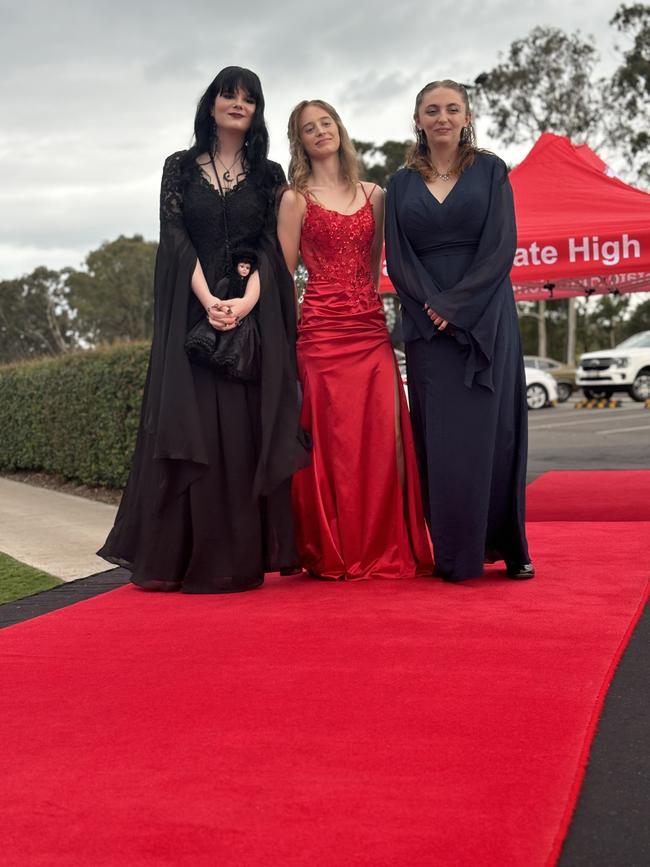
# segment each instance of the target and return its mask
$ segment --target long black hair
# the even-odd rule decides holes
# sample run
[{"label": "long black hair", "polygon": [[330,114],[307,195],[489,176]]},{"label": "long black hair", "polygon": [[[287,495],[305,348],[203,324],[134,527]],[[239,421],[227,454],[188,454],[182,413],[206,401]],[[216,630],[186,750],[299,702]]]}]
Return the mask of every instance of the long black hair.
[{"label": "long black hair", "polygon": [[246,92],[255,102],[255,110],[250,127],[246,133],[242,161],[248,172],[258,177],[264,176],[269,146],[269,137],[264,118],[265,103],[260,79],[255,73],[248,69],[236,66],[227,66],[219,72],[199,100],[194,122],[194,143],[183,159],[185,169],[202,153],[213,153],[218,141],[218,131],[215,127],[212,114],[215,98],[221,93],[233,93],[240,89]]}]

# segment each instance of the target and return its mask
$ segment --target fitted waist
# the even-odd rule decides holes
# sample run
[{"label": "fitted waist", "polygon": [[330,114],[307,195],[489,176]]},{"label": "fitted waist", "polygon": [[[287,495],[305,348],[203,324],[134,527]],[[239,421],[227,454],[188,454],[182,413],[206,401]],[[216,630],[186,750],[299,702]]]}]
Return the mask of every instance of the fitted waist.
[{"label": "fitted waist", "polygon": [[363,307],[373,306],[382,307],[381,302],[374,284],[371,280],[362,280],[351,282],[343,282],[314,278],[310,276],[306,285],[303,303],[303,307],[330,308],[334,309],[347,306],[358,307],[361,303]]},{"label": "fitted waist", "polygon": [[337,286],[328,283],[326,292],[323,287],[312,287],[312,293],[307,290],[302,304],[299,330],[302,334],[306,331],[334,329],[341,332],[374,330],[379,328],[386,334],[386,325],[383,305],[373,285],[367,286],[363,292],[355,292],[351,287]]},{"label": "fitted waist", "polygon": [[312,293],[349,291],[352,288],[356,290],[374,288],[374,282],[371,274],[362,274],[351,276],[353,277],[335,275],[310,273],[307,280],[305,290],[307,292],[311,290]]},{"label": "fitted waist", "polygon": [[445,243],[439,244],[434,243],[418,247],[415,251],[417,255],[421,257],[439,255],[464,255],[473,254],[478,247],[478,241],[461,240],[457,241],[450,241]]}]

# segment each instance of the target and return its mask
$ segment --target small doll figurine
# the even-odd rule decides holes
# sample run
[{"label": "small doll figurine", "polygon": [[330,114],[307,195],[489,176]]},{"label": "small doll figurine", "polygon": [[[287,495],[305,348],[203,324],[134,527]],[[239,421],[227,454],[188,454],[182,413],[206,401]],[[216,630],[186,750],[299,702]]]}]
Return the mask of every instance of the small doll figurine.
[{"label": "small doll figurine", "polygon": [[[221,279],[216,285],[214,294],[223,302],[241,297],[246,302],[241,316],[236,312],[237,317],[241,319],[253,310],[259,299],[259,277],[256,269],[257,265],[257,258],[254,252],[243,250],[234,252],[232,259],[235,269],[232,274]],[[231,312],[233,308],[226,303],[219,304],[227,312]],[[250,307],[250,311],[245,309]]]},{"label": "small doll figurine", "polygon": [[232,274],[221,279],[215,287],[216,305],[236,318],[236,327],[223,331],[216,331],[206,318],[199,321],[189,333],[185,342],[185,350],[193,363],[208,367],[221,375],[243,381],[257,381],[260,377],[261,355],[261,340],[256,306],[260,296],[260,285],[256,256],[253,252],[241,250],[235,252],[232,259],[235,269]]},{"label": "small doll figurine", "polygon": [[256,307],[260,294],[259,274],[256,269],[257,259],[254,253],[249,251],[236,251],[233,255],[234,273],[219,280],[215,288],[215,294],[220,300],[220,306],[228,313],[235,313],[237,325],[234,329],[217,333],[216,347],[212,359],[212,365],[218,372],[231,378],[248,381],[255,381],[259,379],[261,358],[261,341]]}]

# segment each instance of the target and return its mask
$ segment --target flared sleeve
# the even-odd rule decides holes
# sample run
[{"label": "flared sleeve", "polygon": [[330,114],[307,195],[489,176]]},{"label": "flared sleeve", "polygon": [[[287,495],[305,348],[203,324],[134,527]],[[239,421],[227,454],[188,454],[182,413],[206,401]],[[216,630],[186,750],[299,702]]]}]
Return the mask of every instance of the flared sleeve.
[{"label": "flared sleeve", "polygon": [[439,333],[422,308],[427,304],[450,323],[449,332],[466,352],[465,385],[470,388],[475,382],[494,391],[492,361],[499,322],[504,304],[512,301],[512,288],[509,276],[516,249],[516,230],[513,198],[506,167],[501,159],[479,154],[481,172],[477,173],[476,182],[489,184],[489,204],[482,231],[473,261],[467,272],[457,284],[443,292],[425,269],[400,226],[400,209],[415,173],[405,169],[399,171],[390,181],[386,203],[386,249],[388,274],[395,286],[402,302],[423,338],[430,341]]},{"label": "flared sleeve", "polygon": [[184,350],[184,344],[188,328],[188,307],[192,291],[191,281],[197,260],[197,254],[186,229],[183,218],[183,193],[181,171],[181,162],[184,152],[178,152],[167,158],[163,170],[160,201],[160,239],[157,255],[154,280],[154,325],[149,376],[145,398],[144,424],[148,434],[153,438],[153,459],[178,461],[207,466],[207,454],[203,437],[190,362]]},{"label": "flared sleeve", "polygon": [[[160,241],[157,254],[154,282],[154,333],[143,401],[141,424],[129,485],[136,488],[144,466],[153,461],[156,491],[149,491],[149,498],[155,509],[161,509],[171,500],[180,495],[206,472],[209,462],[201,400],[205,398],[185,350],[185,342],[191,317],[197,314],[191,282],[197,259],[197,253],[185,224],[183,208],[183,152],[177,152],[166,160],[163,172],[160,203]],[[275,188],[285,181],[283,177],[272,183],[267,174],[265,196],[258,199],[266,207],[263,232],[259,242],[260,299],[258,308],[262,346],[262,372],[260,388],[261,437],[252,498],[268,495],[309,460],[300,436],[295,349],[296,324],[292,281],[284,263],[274,231],[275,219],[274,199]],[[138,508],[139,499],[124,497],[121,511],[126,512],[132,502]],[[129,523],[137,524],[136,516],[128,515]]]}]

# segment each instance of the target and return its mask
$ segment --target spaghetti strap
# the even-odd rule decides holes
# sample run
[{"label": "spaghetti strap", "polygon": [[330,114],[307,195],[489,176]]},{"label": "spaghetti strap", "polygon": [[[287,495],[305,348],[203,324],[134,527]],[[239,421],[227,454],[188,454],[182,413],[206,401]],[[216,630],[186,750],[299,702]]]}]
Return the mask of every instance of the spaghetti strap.
[{"label": "spaghetti strap", "polygon": [[371,193],[367,193],[364,185],[363,182],[360,182],[361,187],[364,194],[366,198],[366,202],[370,202],[370,200],[374,192],[378,185],[374,184],[370,192]]},{"label": "spaghetti strap", "polygon": [[305,190],[296,190],[304,199],[307,211],[311,206],[318,206],[318,202],[316,198],[308,188],[305,188]]}]

